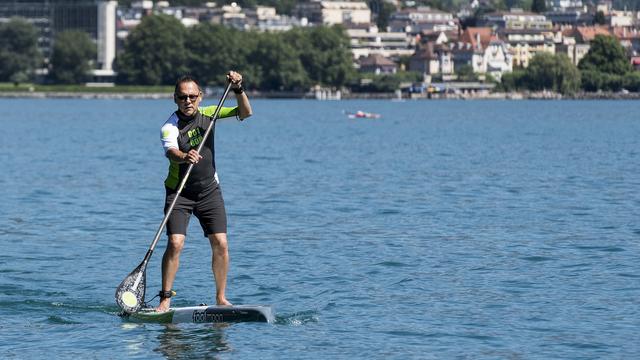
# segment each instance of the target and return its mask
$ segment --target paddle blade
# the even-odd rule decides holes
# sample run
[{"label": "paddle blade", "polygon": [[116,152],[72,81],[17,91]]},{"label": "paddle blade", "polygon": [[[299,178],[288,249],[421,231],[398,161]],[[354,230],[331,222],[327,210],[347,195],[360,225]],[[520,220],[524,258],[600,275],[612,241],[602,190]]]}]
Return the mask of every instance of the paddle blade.
[{"label": "paddle blade", "polygon": [[129,314],[137,312],[142,306],[144,302],[146,287],[146,261],[142,263],[127,276],[117,288],[115,294],[116,303],[124,312]]}]

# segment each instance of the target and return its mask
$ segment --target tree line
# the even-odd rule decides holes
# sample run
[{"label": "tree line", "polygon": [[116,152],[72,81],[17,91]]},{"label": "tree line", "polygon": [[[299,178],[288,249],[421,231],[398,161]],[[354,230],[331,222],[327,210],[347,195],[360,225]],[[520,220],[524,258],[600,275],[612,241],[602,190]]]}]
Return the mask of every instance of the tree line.
[{"label": "tree line", "polygon": [[[324,27],[296,28],[286,32],[270,33],[237,30],[219,25],[204,23],[186,29],[175,17],[164,15],[146,16],[139,25],[131,31],[114,63],[117,74],[116,83],[126,85],[172,85],[179,76],[189,73],[208,86],[222,86],[225,80],[223,74],[230,69],[243,72],[247,88],[265,91],[306,91],[314,85],[371,92],[389,92],[398,89],[401,83],[420,81],[420,74],[403,71],[389,75],[358,74],[353,67],[349,40],[342,27]],[[519,68],[503,75],[497,90],[509,91],[530,90],[547,90],[567,94],[583,91],[640,91],[640,72],[634,71],[623,47],[614,37],[599,35],[592,41],[590,50],[576,67],[566,55],[541,53],[532,58],[527,68]],[[0,24],[0,81],[18,83],[32,80],[34,70],[42,66],[42,57],[37,48],[37,30],[29,23],[19,18]],[[86,82],[96,54],[96,46],[87,34],[79,31],[64,31],[56,36],[49,64],[50,72],[47,80],[52,83],[75,84]],[[456,68],[460,80],[471,81],[476,78],[469,66]]]},{"label": "tree line", "polygon": [[[126,85],[171,85],[182,74],[191,74],[207,85],[222,85],[225,80],[224,73],[231,69],[242,72],[248,88],[270,91],[306,91],[312,86],[317,85],[340,88],[357,81],[358,75],[354,68],[348,38],[340,26],[328,27],[298,28],[285,32],[265,33],[250,31],[244,32],[220,25],[204,23],[188,28],[184,27],[176,18],[166,15],[145,16],[140,24],[133,29],[125,41],[122,50],[117,55],[113,66],[117,73],[116,83]],[[28,22],[17,18],[0,25],[0,81],[25,82],[33,79],[34,71],[42,65],[42,57],[37,48],[37,30]],[[47,80],[54,83],[69,84],[86,82],[96,54],[96,46],[85,32],[65,31],[56,35],[49,65],[50,72]]]},{"label": "tree line", "polygon": [[[6,82],[21,83],[33,81],[35,76],[35,70],[42,67],[44,58],[37,47],[38,31],[32,24],[20,18],[14,18],[7,22],[0,24],[0,82]],[[88,80],[88,75],[97,52],[96,46],[87,33],[76,30],[60,32],[56,37],[49,62],[50,71],[48,77],[48,81],[55,83],[71,84],[76,83],[82,83]]]},{"label": "tree line", "polygon": [[[352,58],[349,46],[349,39],[341,27],[296,28],[287,32],[275,33],[244,32],[222,26],[205,23],[186,29],[175,18],[168,16],[151,16],[145,18],[139,26],[134,29],[128,38],[123,52],[116,62],[119,83],[155,85],[170,84],[181,74],[189,72],[207,84],[221,85],[223,80],[219,75],[230,69],[236,69],[244,73],[251,88],[262,90],[306,91],[309,87],[317,84],[336,88],[347,87],[354,91],[383,92],[395,91],[402,82],[415,82],[422,78],[420,74],[402,71],[392,75],[357,74],[352,65]],[[516,69],[511,73],[504,74],[498,88],[507,91],[530,90],[548,90],[569,95],[581,91],[640,91],[640,72],[634,70],[630,63],[625,50],[615,37],[598,35],[592,42],[590,50],[576,67],[565,54],[540,53],[532,58],[528,67]],[[459,77],[463,80],[473,80],[474,76],[469,66],[457,69]],[[362,78],[372,79],[363,85]]]},{"label": "tree line", "polygon": [[240,31],[220,25],[203,23],[186,29],[175,17],[162,15],[144,17],[142,22],[130,33],[125,42],[123,50],[116,59],[114,67],[118,73],[118,82],[124,84],[139,84],[148,85],[171,84],[182,74],[190,73],[207,85],[221,85],[224,80],[223,74],[231,68],[243,73],[248,87],[263,90],[296,91],[306,90],[316,84],[338,88],[345,86],[357,76],[352,64],[352,59],[348,38],[341,27],[296,28],[287,32],[271,33]]}]

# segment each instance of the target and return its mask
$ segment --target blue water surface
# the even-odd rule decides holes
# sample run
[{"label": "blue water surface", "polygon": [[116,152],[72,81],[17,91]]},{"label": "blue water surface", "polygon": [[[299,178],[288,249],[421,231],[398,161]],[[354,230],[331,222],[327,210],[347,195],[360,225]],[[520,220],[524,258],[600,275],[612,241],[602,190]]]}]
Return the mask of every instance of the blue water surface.
[{"label": "blue water surface", "polygon": [[[640,357],[640,191],[640,101],[347,101],[253,100],[254,116],[243,123],[232,120],[220,121],[216,131],[217,166],[228,212],[231,265],[228,284],[228,299],[237,304],[270,304],[278,311],[276,324],[245,323],[222,326],[199,324],[136,324],[120,319],[113,297],[116,286],[141,261],[163,216],[164,180],[168,165],[159,140],[159,128],[176,106],[168,100],[1,100],[0,171],[0,354],[7,359],[78,358],[259,359],[377,358],[392,359],[627,359]],[[215,301],[209,246],[193,218],[175,285],[178,295],[172,304],[183,306]],[[147,271],[148,299],[160,289],[160,259],[166,243],[162,238]],[[382,114],[380,119],[348,119],[344,112],[362,110]]]}]

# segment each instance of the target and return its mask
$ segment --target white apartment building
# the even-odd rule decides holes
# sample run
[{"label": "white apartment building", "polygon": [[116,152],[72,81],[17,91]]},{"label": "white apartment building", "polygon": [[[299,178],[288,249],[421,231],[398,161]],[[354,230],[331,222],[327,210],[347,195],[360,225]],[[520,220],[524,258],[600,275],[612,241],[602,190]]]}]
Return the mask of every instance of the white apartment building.
[{"label": "white apartment building", "polygon": [[415,38],[403,32],[379,32],[375,26],[368,29],[348,29],[347,34],[350,39],[350,44],[354,59],[357,59],[371,55],[381,55],[387,58],[397,58],[403,56],[411,56],[415,50]]},{"label": "white apartment building", "polygon": [[351,2],[345,1],[321,1],[316,0],[306,3],[301,3],[296,6],[295,12],[298,18],[307,18],[309,23],[316,24],[330,25],[343,24],[369,24],[371,21],[371,12],[366,2],[362,1]]},{"label": "white apartment building", "polygon": [[453,14],[425,7],[419,7],[416,9],[405,9],[391,14],[389,21],[389,27],[391,32],[404,32],[413,34],[417,34],[423,31],[446,31],[457,30],[457,22]]},{"label": "white apartment building", "polygon": [[630,27],[634,26],[634,14],[632,11],[612,10],[609,15],[610,15],[610,27]]},{"label": "white apartment building", "polygon": [[520,9],[513,9],[509,12],[496,12],[487,14],[480,20],[481,26],[496,26],[500,28],[515,29],[548,30],[552,29],[553,25],[544,15],[524,11]]}]

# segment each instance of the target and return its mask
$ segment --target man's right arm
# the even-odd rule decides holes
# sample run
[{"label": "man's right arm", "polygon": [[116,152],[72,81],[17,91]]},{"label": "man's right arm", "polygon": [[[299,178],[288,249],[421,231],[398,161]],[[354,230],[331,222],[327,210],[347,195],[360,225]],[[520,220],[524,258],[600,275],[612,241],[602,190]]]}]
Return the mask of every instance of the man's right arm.
[{"label": "man's right arm", "polygon": [[198,162],[203,157],[195,149],[191,149],[190,151],[186,153],[181,151],[176,148],[171,148],[166,152],[166,156],[171,160],[177,163],[187,163],[194,164]]},{"label": "man's right arm", "polygon": [[184,163],[186,159],[187,155],[188,154],[181,151],[176,148],[169,148],[171,149],[167,150],[165,154],[167,158],[168,158],[172,161],[178,163]]},{"label": "man's right arm", "polygon": [[172,116],[162,127],[161,130],[161,140],[164,151],[166,156],[171,160],[177,162],[182,162],[185,156],[183,154],[179,149],[178,143],[178,139],[179,131],[173,120],[174,120]]},{"label": "man's right arm", "polygon": [[161,138],[163,147],[165,151],[165,156],[175,163],[189,163],[196,164],[202,157],[194,148],[186,152],[179,150],[178,143],[178,139],[179,131],[175,124],[171,121],[169,121],[161,128]]}]

